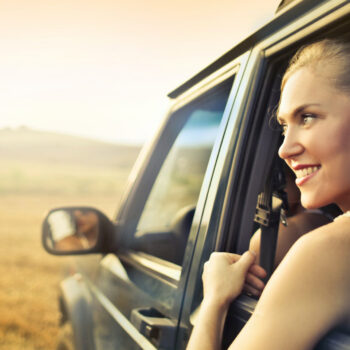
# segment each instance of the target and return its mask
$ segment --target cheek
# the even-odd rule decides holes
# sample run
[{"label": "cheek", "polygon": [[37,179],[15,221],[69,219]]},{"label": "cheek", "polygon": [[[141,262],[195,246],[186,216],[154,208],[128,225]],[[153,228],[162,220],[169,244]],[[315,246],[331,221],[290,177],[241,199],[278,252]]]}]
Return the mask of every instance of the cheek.
[{"label": "cheek", "polygon": [[321,128],[315,132],[317,137],[310,138],[308,143],[310,151],[315,155],[320,162],[322,166],[327,166],[327,164],[339,161],[350,163],[350,122],[346,124],[342,123],[338,125],[334,125],[322,128]]},{"label": "cheek", "polygon": [[342,123],[335,131],[333,135],[329,135],[334,138],[332,144],[338,144],[338,148],[341,150],[349,152],[350,150],[350,118],[348,118],[348,123]]},{"label": "cheek", "polygon": [[314,147],[316,154],[323,168],[322,177],[322,185],[323,197],[327,194],[332,197],[335,197],[330,201],[335,201],[342,193],[347,192],[350,188],[350,136],[350,127],[344,124],[343,126],[329,130],[325,137],[321,137],[316,141],[314,143]]}]

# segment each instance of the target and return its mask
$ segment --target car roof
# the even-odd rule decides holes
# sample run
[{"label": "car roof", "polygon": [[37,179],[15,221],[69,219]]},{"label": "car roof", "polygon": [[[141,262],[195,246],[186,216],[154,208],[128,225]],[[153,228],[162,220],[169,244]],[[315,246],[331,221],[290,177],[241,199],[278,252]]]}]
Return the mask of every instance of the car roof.
[{"label": "car roof", "polygon": [[169,93],[168,97],[172,99],[176,98],[199,82],[230,62],[234,59],[253,47],[258,43],[277,31],[280,28],[294,21],[294,20],[308,11],[328,1],[329,0],[282,0],[277,8],[275,16],[272,20],[268,22],[255,32],[250,35],[212,63],[206,67],[194,76]]}]

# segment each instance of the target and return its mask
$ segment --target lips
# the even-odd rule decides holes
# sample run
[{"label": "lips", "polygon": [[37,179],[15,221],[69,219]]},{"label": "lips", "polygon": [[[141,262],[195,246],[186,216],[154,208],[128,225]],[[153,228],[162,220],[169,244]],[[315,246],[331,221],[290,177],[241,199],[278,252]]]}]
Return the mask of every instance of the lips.
[{"label": "lips", "polygon": [[313,177],[315,176],[321,167],[320,165],[296,165],[298,166],[293,166],[294,171],[296,175],[296,181],[295,181],[297,186],[301,186],[304,184]]},{"label": "lips", "polygon": [[320,166],[308,166],[310,167],[305,167],[301,169],[297,170],[295,170],[296,177],[299,178],[301,178],[310,175],[315,172],[319,169],[320,169]]}]

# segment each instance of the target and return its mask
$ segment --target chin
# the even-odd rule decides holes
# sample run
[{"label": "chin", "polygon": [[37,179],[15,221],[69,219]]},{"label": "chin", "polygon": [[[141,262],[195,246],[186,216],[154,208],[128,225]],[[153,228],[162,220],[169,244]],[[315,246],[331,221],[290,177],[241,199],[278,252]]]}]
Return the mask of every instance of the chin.
[{"label": "chin", "polygon": [[301,203],[304,208],[309,209],[317,209],[323,207],[332,203],[332,201],[329,201],[325,199],[319,198],[315,198],[312,196],[306,195],[302,195],[301,198]]}]

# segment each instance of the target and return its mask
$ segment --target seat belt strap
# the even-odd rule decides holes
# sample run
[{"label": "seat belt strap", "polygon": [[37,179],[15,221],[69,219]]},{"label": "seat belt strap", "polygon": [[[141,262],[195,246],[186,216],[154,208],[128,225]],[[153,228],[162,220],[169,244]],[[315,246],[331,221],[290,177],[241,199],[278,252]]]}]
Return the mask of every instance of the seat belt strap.
[{"label": "seat belt strap", "polygon": [[269,279],[273,271],[277,243],[279,223],[281,222],[286,225],[286,212],[288,204],[286,194],[283,189],[285,186],[285,179],[282,167],[279,162],[276,162],[271,173],[266,182],[263,192],[259,194],[256,209],[254,221],[260,225],[261,232],[260,247],[260,265],[267,271],[267,276],[265,279],[265,283]]}]

